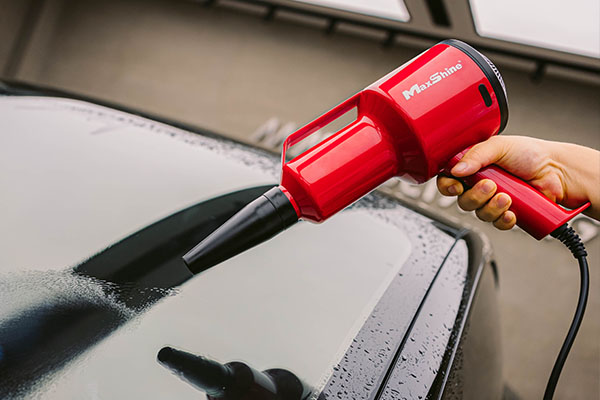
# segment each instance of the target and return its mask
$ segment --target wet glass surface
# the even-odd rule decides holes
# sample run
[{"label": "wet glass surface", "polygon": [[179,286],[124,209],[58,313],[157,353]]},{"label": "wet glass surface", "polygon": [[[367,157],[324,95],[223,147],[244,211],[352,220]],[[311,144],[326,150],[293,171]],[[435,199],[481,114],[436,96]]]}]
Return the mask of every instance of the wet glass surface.
[{"label": "wet glass surface", "polygon": [[193,277],[179,258],[192,246],[225,221],[241,207],[264,192],[269,187],[258,187],[219,197],[188,208],[146,228],[92,257],[74,268],[61,271],[26,271],[0,274],[0,396],[26,396],[47,381],[55,372],[123,324],[140,315],[155,302],[166,296],[177,294],[177,286]]},{"label": "wet glass surface", "polygon": [[117,327],[134,316],[135,312],[113,297],[106,294],[107,287],[100,281],[79,276],[69,271],[30,271],[17,274],[3,274],[0,278],[0,382],[0,397],[4,398],[27,395],[46,382],[52,372],[60,368]]},{"label": "wet glass surface", "polygon": [[[259,370],[279,367],[290,370],[314,388],[332,388],[333,381],[351,382],[353,394],[369,393],[377,386],[417,307],[454,240],[425,217],[377,195],[371,195],[320,226],[301,222],[276,238],[192,278],[179,257],[236,210],[267,189],[258,186],[277,181],[277,158],[243,146],[195,135],[138,117],[81,102],[53,99],[0,97],[0,115],[8,124],[0,140],[0,184],[9,189],[0,208],[5,225],[0,233],[7,249],[0,256],[0,288],[7,301],[0,302],[0,364],[12,379],[3,381],[5,393],[52,398],[198,398],[199,393],[170,375],[154,360],[158,350],[167,344],[223,362],[240,360]],[[254,186],[244,197],[210,205],[214,196]],[[343,376],[345,362],[352,366],[352,376]],[[361,334],[369,335],[374,340],[354,343]]]}]

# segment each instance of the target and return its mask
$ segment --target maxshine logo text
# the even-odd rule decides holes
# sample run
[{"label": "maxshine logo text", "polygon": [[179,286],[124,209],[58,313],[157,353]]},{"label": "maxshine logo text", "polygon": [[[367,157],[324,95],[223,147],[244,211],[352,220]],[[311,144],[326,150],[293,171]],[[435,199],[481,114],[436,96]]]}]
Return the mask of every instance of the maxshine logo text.
[{"label": "maxshine logo text", "polygon": [[456,65],[448,67],[444,71],[440,71],[433,74],[429,77],[429,80],[421,84],[415,84],[407,90],[403,90],[403,94],[406,100],[410,100],[410,98],[418,94],[453,74],[459,71],[462,67],[460,60]]}]

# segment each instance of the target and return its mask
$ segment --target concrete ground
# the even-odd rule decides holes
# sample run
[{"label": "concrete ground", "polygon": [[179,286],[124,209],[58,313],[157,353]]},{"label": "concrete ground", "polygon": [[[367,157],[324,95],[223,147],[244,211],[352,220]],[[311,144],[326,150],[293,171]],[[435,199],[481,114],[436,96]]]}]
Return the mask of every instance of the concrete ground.
[{"label": "concrete ground", "polygon": [[[394,46],[387,50],[371,39],[343,33],[328,36],[313,27],[280,18],[268,23],[252,14],[182,2],[143,1],[65,2],[46,9],[20,63],[10,67],[11,77],[112,101],[210,129],[242,140],[251,141],[251,134],[273,116],[282,122],[305,123],[420,52],[417,47]],[[505,378],[514,391],[525,399],[541,398],[546,381],[573,314],[578,290],[578,270],[575,262],[560,244],[552,240],[537,242],[518,230],[502,234],[451,207],[438,206],[436,196],[419,192],[415,197],[484,231],[493,243],[500,273],[500,298],[504,344]],[[600,100],[597,82],[570,80],[549,76],[534,84],[527,73],[507,61],[491,57],[499,66],[507,85],[511,113],[506,134],[522,134],[554,140],[570,141],[600,149]],[[600,240],[593,225],[581,225],[588,228],[591,277],[591,290],[586,317],[562,375],[556,399],[600,399]],[[6,18],[0,37],[9,38],[15,31]],[[18,14],[24,12],[17,3],[1,2]],[[8,53],[0,43],[0,57]]]}]

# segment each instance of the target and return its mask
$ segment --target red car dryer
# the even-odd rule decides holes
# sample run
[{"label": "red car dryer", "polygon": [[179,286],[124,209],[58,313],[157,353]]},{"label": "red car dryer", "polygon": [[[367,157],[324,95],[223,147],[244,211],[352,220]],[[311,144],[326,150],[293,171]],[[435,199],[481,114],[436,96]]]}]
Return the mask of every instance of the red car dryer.
[{"label": "red car dryer", "polygon": [[[469,147],[501,132],[507,124],[508,108],[505,87],[498,70],[486,57],[470,46],[457,40],[446,40],[434,46],[290,135],[283,144],[281,184],[248,205],[184,256],[184,260],[192,272],[197,273],[268,239],[301,219],[320,223],[356,201],[390,178],[397,177],[413,182],[422,183],[445,171],[449,171]],[[538,240],[543,238],[588,207],[588,203],[573,211],[563,209],[528,184],[493,164],[462,180],[470,187],[482,179],[492,179],[497,185],[497,191],[509,194],[512,199],[510,210],[514,212],[519,226]],[[290,161],[286,161],[286,150],[353,108],[358,112],[356,120],[331,136]]]},{"label": "red car dryer", "polygon": [[[422,183],[441,173],[447,173],[470,147],[503,131],[508,119],[508,107],[504,83],[496,67],[483,55],[465,43],[455,40],[444,40],[290,135],[283,144],[281,184],[250,203],[185,255],[183,259],[192,273],[198,273],[270,238],[302,219],[314,222],[322,222],[362,197],[390,178],[397,177],[417,183]],[[469,187],[483,179],[491,179],[497,184],[497,191],[509,194],[513,200],[509,210],[515,212],[518,226],[538,240],[550,234],[565,244],[578,261],[581,275],[581,288],[575,315],[556,361],[546,388],[544,399],[552,398],[563,366],[583,318],[589,290],[589,274],[585,248],[576,233],[565,223],[588,207],[589,202],[572,211],[563,209],[526,183],[497,166],[491,165],[462,180]],[[286,160],[286,150],[353,108],[357,111],[356,120],[290,161]]]}]

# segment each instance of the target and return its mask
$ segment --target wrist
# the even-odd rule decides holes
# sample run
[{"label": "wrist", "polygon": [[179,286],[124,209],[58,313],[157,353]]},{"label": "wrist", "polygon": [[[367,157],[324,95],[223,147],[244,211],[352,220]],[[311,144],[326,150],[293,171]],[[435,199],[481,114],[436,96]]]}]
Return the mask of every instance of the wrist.
[{"label": "wrist", "polygon": [[587,201],[591,202],[591,206],[586,213],[596,219],[600,218],[600,152],[591,148],[569,143],[547,142],[550,146],[551,157],[559,164],[563,166],[565,197],[562,202],[567,207],[573,208]]}]

